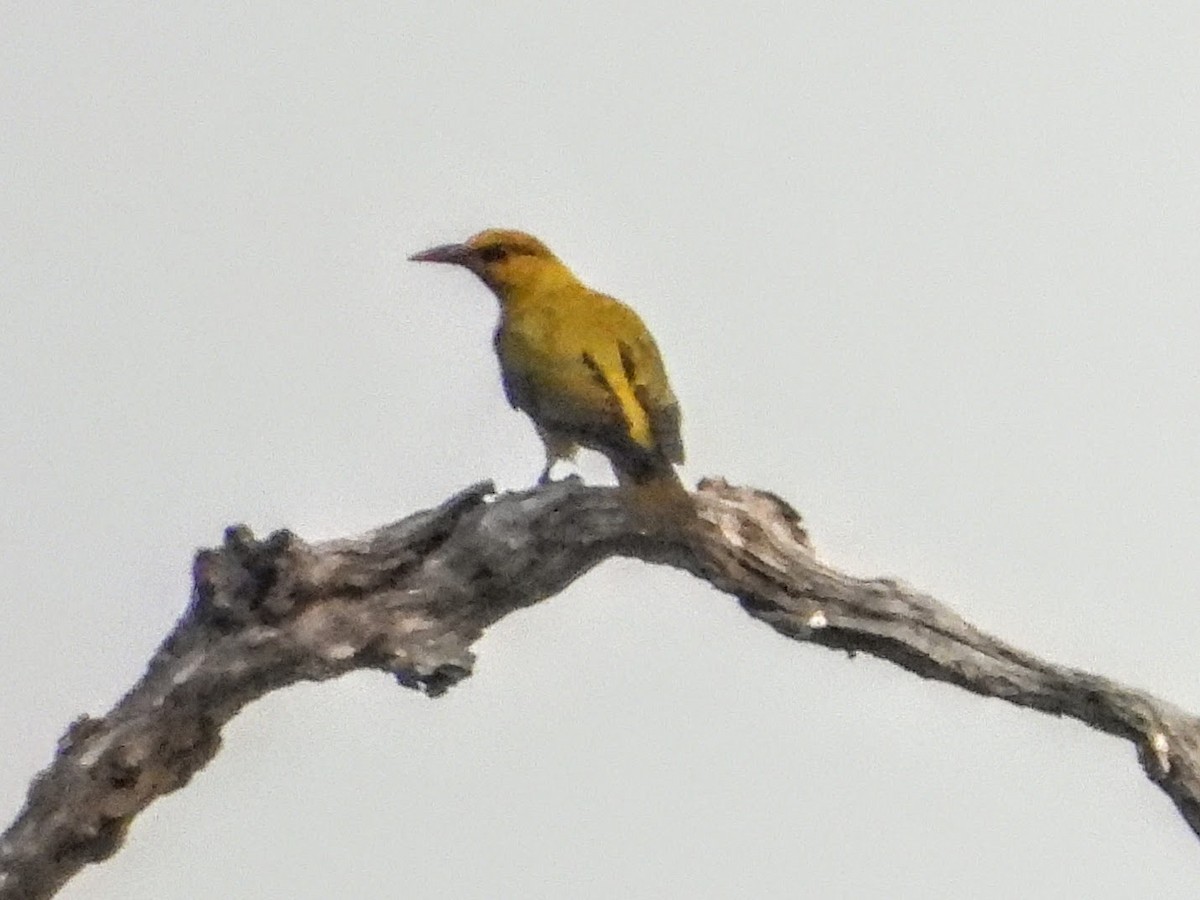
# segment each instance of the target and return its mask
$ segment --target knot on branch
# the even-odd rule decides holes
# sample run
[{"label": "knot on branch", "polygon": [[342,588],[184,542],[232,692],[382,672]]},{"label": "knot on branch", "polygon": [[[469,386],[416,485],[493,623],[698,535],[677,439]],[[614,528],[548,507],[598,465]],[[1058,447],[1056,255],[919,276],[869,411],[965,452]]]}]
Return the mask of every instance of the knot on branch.
[{"label": "knot on branch", "polygon": [[263,540],[257,540],[248,526],[237,525],[227,528],[221,548],[200,550],[196,555],[193,566],[194,589],[191,613],[199,621],[225,630],[252,624],[268,624],[277,622],[291,615],[305,595],[303,574],[308,546],[291,532],[285,529],[274,532]]},{"label": "knot on branch", "polygon": [[[698,492],[715,499],[741,515],[717,515],[713,521],[731,544],[755,543],[763,532],[769,532],[775,539],[813,550],[809,535],[803,524],[801,514],[789,503],[773,492],[735,485],[720,477],[705,477],[697,485]],[[746,523],[753,523],[758,533],[745,533]]]},{"label": "knot on branch", "polygon": [[422,692],[432,699],[442,696],[452,687],[472,674],[473,655],[468,653],[463,665],[448,663],[439,664],[427,671],[422,671],[420,667],[416,667],[397,670],[394,676],[400,686]]}]

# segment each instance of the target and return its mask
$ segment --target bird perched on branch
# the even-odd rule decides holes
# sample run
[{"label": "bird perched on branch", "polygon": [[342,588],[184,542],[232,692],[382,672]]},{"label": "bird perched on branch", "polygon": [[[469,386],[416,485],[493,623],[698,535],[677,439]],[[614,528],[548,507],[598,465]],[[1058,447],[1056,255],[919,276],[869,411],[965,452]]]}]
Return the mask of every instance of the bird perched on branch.
[{"label": "bird perched on branch", "polygon": [[519,231],[488,229],[462,243],[437,246],[411,256],[410,260],[458,265],[476,274],[500,301],[500,319],[494,341],[509,404],[529,415],[545,447],[546,464],[538,482],[545,483],[556,460],[573,458],[579,445],[598,450],[610,460],[620,485],[634,489],[641,499],[688,496],[672,467],[685,459],[680,432],[680,409],[653,338],[637,314],[622,302],[586,287],[540,240]]}]

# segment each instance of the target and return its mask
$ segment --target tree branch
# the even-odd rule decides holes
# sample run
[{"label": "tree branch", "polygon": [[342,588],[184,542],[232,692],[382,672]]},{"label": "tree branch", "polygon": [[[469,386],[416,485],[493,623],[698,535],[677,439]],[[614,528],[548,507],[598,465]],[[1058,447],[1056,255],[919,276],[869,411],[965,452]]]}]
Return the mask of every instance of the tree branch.
[{"label": "tree branch", "polygon": [[258,542],[245,527],[228,528],[222,547],[196,554],[192,603],[150,662],[144,677],[103,718],[80,717],[63,736],[52,764],[33,780],[24,809],[0,840],[0,900],[48,898],[85,864],[105,859],[121,847],[128,824],[155,798],[183,786],[218,752],[221,727],[251,701],[295,681],[328,679],[359,668],[393,672],[399,683],[436,697],[471,673],[474,657],[470,648],[492,622],[556,593],[609,556],[620,555],[683,568],[738,598],[745,611],[787,637],[852,652],[865,651],[918,674],[1012,703],[1072,718],[1135,743],[1146,775],[1169,795],[1191,829],[1200,836],[1200,719],[1152,696],[1087,672],[1051,664],[980,631],[940,602],[889,579],[857,579],[824,566],[812,553],[798,513],[773,494],[709,480],[695,494],[699,520],[690,527],[646,523],[625,506],[618,491],[569,481],[493,498],[490,483],[476,485],[441,504],[358,538],[309,545],[284,530]]}]

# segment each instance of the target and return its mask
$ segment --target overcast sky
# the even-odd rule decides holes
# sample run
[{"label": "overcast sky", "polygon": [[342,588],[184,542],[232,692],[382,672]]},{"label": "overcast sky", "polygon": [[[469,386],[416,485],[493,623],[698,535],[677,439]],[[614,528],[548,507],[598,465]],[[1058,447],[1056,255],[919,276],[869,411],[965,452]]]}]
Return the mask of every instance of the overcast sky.
[{"label": "overcast sky", "polygon": [[[425,507],[481,477],[524,488],[541,470],[541,451],[528,421],[504,404],[491,347],[496,302],[464,272],[405,262],[407,253],[497,225],[535,232],[589,283],[633,303],[656,334],[683,408],[688,481],[710,473],[778,492],[802,510],[822,558],[854,574],[899,576],[1024,649],[1129,682],[1200,712],[1200,516],[1200,162],[1200,4],[1188,3],[461,3],[357,4],[258,3],[234,13],[210,4],[8,2],[0,6],[0,526],[8,590],[0,608],[0,817],[7,823],[73,717],[105,712],[135,679],[188,600],[190,556],[234,521],[319,539],[358,533]],[[673,570],[616,560],[548,602],[508,618],[479,641],[476,675],[433,702],[374,672],[274,693],[228,725],[221,754],[188,785],[139,816],[118,856],[79,875],[60,896],[77,900],[402,896],[444,898],[1194,898],[1200,885],[1200,846],[1165,797],[1142,776],[1132,746],[1064,721],[924,681],[892,666],[783,640],[708,586]],[[611,477],[596,457],[581,465],[588,479]]]}]

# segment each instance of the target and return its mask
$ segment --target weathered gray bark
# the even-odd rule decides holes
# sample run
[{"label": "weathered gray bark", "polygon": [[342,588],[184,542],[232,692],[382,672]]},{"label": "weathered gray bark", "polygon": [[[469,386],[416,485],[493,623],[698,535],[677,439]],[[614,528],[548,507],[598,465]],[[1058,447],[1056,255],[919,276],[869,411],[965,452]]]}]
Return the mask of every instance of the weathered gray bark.
[{"label": "weathered gray bark", "polygon": [[85,864],[106,858],[120,847],[130,821],[155,798],[181,787],[218,752],[221,727],[250,701],[298,680],[324,680],[361,667],[391,671],[401,684],[437,696],[472,672],[471,644],[497,619],[554,594],[610,555],[623,555],[681,567],[738,598],[744,610],[789,638],[879,656],[916,673],[1017,704],[1073,718],[1134,743],[1146,775],[1169,795],[1189,826],[1200,836],[1200,720],[1161,700],[1096,675],[1047,663],[978,630],[938,601],[887,579],[854,579],[818,562],[794,510],[770,493],[705,481],[695,496],[700,518],[690,529],[636,519],[615,490],[570,481],[493,498],[490,484],[477,485],[443,503],[359,538],[310,545],[283,531],[258,542],[245,527],[227,530],[223,547],[196,556],[193,601],[133,689],[103,718],[80,717],[63,736],[52,764],[33,781],[24,810],[0,840],[0,899],[48,898]]}]

